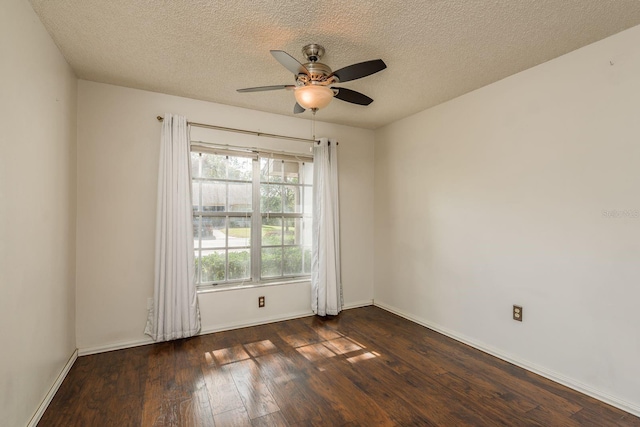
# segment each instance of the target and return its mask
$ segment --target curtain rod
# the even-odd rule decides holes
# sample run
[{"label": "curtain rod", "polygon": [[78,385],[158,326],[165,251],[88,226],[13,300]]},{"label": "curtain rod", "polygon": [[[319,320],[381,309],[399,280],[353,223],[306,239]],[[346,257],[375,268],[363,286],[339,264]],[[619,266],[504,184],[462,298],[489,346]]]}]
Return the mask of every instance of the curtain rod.
[{"label": "curtain rod", "polygon": [[[320,141],[312,139],[301,138],[281,135],[265,133],[253,131],[218,126],[212,125],[193,122],[188,121],[187,124],[196,127],[204,128],[223,131],[231,132],[254,135],[261,137],[266,137],[289,140],[299,141],[311,143],[315,143]],[[157,116],[157,120],[161,122],[165,119],[161,116]]]},{"label": "curtain rod", "polygon": [[216,149],[216,148],[224,150],[238,151],[246,153],[250,153],[257,154],[261,153],[294,157],[300,159],[313,159],[313,154],[297,153],[284,151],[278,151],[259,148],[255,147],[238,146],[232,145],[190,140],[191,146],[202,147],[210,147]]}]

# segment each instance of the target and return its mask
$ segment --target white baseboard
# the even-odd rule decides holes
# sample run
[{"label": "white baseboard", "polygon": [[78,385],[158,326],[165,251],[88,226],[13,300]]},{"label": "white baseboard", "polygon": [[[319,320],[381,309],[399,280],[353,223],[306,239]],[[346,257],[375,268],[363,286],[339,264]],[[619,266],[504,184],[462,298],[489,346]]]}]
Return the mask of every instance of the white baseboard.
[{"label": "white baseboard", "polygon": [[28,424],[28,427],[36,427],[64,380],[78,357],[78,350],[76,349],[67,362],[53,384]]},{"label": "white baseboard", "polygon": [[[296,312],[283,315],[279,315],[266,317],[247,322],[236,322],[204,328],[201,330],[200,335],[237,329],[248,327],[261,325],[300,318],[314,315],[311,310],[306,310],[304,311]],[[364,300],[343,305],[343,310],[373,305],[373,300]]]},{"label": "white baseboard", "polygon": [[78,353],[79,356],[83,356],[101,353],[135,347],[152,344],[156,343],[149,337],[145,337],[135,340],[123,341],[110,344],[106,345],[90,347],[83,348],[79,348]]},{"label": "white baseboard", "polygon": [[[311,310],[307,310],[281,315],[269,316],[246,322],[233,322],[214,326],[204,327],[198,335],[201,335],[267,324],[299,318],[314,315]],[[106,345],[81,348],[78,351],[78,356],[82,356],[135,347],[156,343],[150,337],[145,337],[137,340],[122,341]],[[373,305],[373,300],[363,300],[343,305],[343,309],[349,309]]]},{"label": "white baseboard", "polygon": [[614,396],[608,394],[568,377],[548,369],[506,353],[501,350],[470,338],[464,335],[448,329],[436,324],[414,316],[392,306],[382,303],[378,301],[374,301],[374,305],[385,310],[418,324],[440,333],[491,355],[542,376],[550,380],[589,396],[634,415],[640,417],[640,406],[636,405]]},{"label": "white baseboard", "polygon": [[369,300],[363,300],[361,301],[344,304],[343,307],[344,310],[374,305],[374,301],[371,299]]},{"label": "white baseboard", "polygon": [[[247,322],[235,322],[209,327],[202,328],[198,335],[202,335],[247,327],[260,325],[314,315],[310,310],[300,312],[290,313],[285,315],[271,316]],[[122,341],[106,345],[81,348],[78,351],[79,356],[82,356],[136,347],[156,343],[149,337],[143,337],[137,340]]]},{"label": "white baseboard", "polygon": [[289,320],[303,317],[312,316],[313,314],[311,310],[296,312],[283,315],[270,316],[246,322],[235,322],[219,325],[212,327],[203,328],[199,335],[225,331],[266,324]]}]

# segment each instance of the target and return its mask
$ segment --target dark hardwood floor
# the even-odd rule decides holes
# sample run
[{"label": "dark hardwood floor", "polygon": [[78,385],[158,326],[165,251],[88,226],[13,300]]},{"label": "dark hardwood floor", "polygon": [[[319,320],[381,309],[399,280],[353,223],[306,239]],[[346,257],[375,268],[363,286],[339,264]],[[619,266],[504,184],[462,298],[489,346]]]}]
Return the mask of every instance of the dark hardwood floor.
[{"label": "dark hardwood floor", "polygon": [[389,425],[412,426],[640,426],[640,419],[375,307],[346,310],[330,320],[312,317],[202,336],[189,339],[81,357],[76,362],[40,422],[39,426],[367,426]]}]

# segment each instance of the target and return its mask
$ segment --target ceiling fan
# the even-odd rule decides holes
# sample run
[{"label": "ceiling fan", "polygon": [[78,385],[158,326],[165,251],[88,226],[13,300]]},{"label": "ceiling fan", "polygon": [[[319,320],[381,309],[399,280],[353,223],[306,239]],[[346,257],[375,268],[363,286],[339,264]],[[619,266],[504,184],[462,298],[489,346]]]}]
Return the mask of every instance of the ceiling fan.
[{"label": "ceiling fan", "polygon": [[330,67],[322,63],[318,62],[325,53],[324,47],[318,44],[310,44],[303,47],[302,52],[308,62],[302,64],[286,52],[279,50],[271,50],[270,52],[278,62],[294,74],[296,84],[288,85],[276,85],[238,89],[237,92],[254,92],[286,89],[293,90],[297,102],[294,107],[295,115],[309,109],[315,114],[317,110],[326,107],[334,97],[343,101],[365,106],[372,103],[373,99],[357,91],[333,85],[369,76],[385,69],[387,65],[380,59],[366,61],[348,66],[333,72]]}]

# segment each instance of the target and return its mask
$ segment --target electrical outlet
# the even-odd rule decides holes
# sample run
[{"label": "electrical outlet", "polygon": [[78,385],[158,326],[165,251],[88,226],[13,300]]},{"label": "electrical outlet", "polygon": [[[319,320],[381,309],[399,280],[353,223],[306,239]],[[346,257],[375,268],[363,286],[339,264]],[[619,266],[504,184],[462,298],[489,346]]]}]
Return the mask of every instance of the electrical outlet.
[{"label": "electrical outlet", "polygon": [[265,298],[264,296],[260,296],[258,299],[258,307],[260,308],[265,307]]},{"label": "electrical outlet", "polygon": [[513,318],[514,320],[522,322],[523,314],[523,310],[522,306],[513,305]]}]

